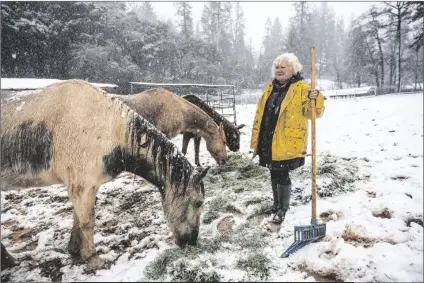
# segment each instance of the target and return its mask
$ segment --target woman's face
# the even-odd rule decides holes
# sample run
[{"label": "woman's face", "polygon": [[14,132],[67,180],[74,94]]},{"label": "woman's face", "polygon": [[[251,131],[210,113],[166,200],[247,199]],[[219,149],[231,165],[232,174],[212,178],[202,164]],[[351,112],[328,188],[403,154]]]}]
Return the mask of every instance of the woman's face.
[{"label": "woman's face", "polygon": [[292,67],[288,64],[284,62],[283,63],[277,64],[275,67],[275,78],[280,81],[283,81],[288,80],[293,76],[293,72]]}]

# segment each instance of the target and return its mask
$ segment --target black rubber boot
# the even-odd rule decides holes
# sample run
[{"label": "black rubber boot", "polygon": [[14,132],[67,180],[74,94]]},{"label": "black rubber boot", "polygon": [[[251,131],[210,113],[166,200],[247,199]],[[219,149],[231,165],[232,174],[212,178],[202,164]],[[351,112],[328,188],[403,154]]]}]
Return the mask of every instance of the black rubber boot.
[{"label": "black rubber boot", "polygon": [[1,244],[1,268],[2,270],[18,265],[18,264],[14,258],[14,257],[10,255],[3,244]]},{"label": "black rubber boot", "polygon": [[273,179],[271,179],[272,189],[273,196],[273,200],[274,202],[272,206],[264,211],[264,214],[272,214],[277,212],[279,202],[278,201],[277,181]]},{"label": "black rubber boot", "polygon": [[285,216],[290,204],[291,186],[291,184],[287,185],[277,185],[278,191],[278,199],[279,203],[276,214],[274,216],[272,221],[275,223],[279,224],[283,222],[285,218]]}]

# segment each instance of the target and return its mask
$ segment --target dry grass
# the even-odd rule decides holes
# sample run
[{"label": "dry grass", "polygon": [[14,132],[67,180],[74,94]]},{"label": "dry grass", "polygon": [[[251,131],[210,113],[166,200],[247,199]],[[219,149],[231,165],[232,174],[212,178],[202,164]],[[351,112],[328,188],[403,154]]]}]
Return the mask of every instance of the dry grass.
[{"label": "dry grass", "polygon": [[359,235],[358,230],[363,229],[361,226],[351,225],[347,224],[343,233],[342,237],[345,241],[354,245],[355,246],[362,246],[366,248],[372,247],[375,243],[388,243],[393,245],[397,244],[393,240],[388,238],[380,239],[372,238]]},{"label": "dry grass", "polygon": [[[344,217],[343,213],[339,212],[336,212],[332,210],[328,210],[328,211],[323,212],[319,215],[320,219],[324,222],[328,222],[332,220],[336,221],[340,219],[344,218]],[[334,213],[336,216],[335,220],[334,218]]]},{"label": "dry grass", "polygon": [[367,237],[361,236],[355,231],[357,231],[359,227],[356,227],[348,224],[345,228],[342,238],[347,242],[354,244],[355,246],[360,245],[364,246],[365,248],[373,246],[373,245],[376,241],[373,239]]}]

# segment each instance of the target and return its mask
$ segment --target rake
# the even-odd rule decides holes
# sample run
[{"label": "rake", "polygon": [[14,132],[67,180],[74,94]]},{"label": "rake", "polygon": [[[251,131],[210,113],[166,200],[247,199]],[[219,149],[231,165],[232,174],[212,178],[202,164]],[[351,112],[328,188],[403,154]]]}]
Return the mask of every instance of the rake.
[{"label": "rake", "polygon": [[[326,223],[318,224],[316,217],[316,126],[315,100],[311,100],[312,116],[311,123],[312,145],[312,212],[311,225],[294,226],[294,234],[295,240],[291,246],[280,256],[284,258],[287,257],[291,254],[310,243],[318,240],[326,235]],[[315,87],[315,49],[313,46],[311,49],[311,88],[314,89]]]}]

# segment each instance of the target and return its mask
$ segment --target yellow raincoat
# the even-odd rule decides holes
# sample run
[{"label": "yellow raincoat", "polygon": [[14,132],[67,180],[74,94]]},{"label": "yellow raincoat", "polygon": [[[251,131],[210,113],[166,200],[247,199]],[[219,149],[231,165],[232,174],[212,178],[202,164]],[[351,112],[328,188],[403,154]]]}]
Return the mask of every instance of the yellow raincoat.
[{"label": "yellow raincoat", "polygon": [[[285,97],[282,102],[280,109],[279,116],[275,129],[272,142],[272,161],[278,161],[287,160],[300,157],[305,157],[308,141],[308,119],[312,119],[311,112],[311,101],[308,96],[308,92],[311,88],[310,85],[303,81],[298,81],[290,85]],[[252,130],[251,143],[251,148],[255,152],[257,152],[261,123],[266,102],[272,92],[272,83],[269,83],[258,103]],[[323,94],[319,93],[316,100],[316,118],[321,117],[325,108]]]}]

